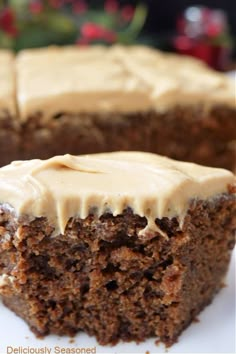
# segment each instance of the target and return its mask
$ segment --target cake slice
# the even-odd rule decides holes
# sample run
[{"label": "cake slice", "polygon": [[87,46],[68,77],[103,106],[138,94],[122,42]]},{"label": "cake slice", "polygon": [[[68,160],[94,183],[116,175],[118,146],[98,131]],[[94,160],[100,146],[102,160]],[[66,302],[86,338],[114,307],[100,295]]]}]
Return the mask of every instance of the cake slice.
[{"label": "cake slice", "polygon": [[20,159],[46,158],[65,153],[80,154],[124,150],[137,150],[158,153],[175,159],[199,163],[209,166],[223,167],[233,170],[236,166],[236,153],[234,141],[236,140],[236,108],[235,83],[223,74],[215,72],[199,61],[193,58],[164,53],[144,46],[122,46],[116,45],[111,47],[91,46],[82,49],[77,47],[54,47],[26,50],[18,54],[16,61],[17,89],[17,100],[22,129],[22,150]]},{"label": "cake slice", "polygon": [[80,156],[64,155],[45,160],[18,161],[0,169],[0,293],[4,304],[25,320],[36,335],[43,336],[50,333],[73,335],[80,330],[95,336],[101,344],[114,344],[120,340],[128,341],[132,340],[139,341],[155,336],[167,345],[171,345],[204,307],[211,302],[215,294],[222,286],[234,244],[236,224],[236,208],[235,177],[231,172],[221,169],[209,168],[194,164],[175,161],[155,154],[136,152],[120,152]]},{"label": "cake slice", "polygon": [[19,127],[19,123],[16,118],[16,98],[15,77],[14,58],[13,54],[9,51],[0,49],[0,166],[8,163],[18,157],[19,138],[18,131]]}]

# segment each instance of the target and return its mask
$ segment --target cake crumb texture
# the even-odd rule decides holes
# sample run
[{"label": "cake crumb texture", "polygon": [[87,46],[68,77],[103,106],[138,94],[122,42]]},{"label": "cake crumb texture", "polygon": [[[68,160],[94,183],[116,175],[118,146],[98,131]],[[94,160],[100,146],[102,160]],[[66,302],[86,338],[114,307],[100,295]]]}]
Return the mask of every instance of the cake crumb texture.
[{"label": "cake crumb texture", "polygon": [[156,224],[168,237],[164,237],[158,232],[146,233],[139,237],[139,231],[146,227],[147,219],[134,214],[131,209],[124,210],[122,214],[115,216],[107,213],[99,217],[90,215],[83,220],[77,217],[69,219],[64,236],[52,237],[53,228],[45,217],[32,219],[17,220],[14,210],[5,204],[1,204],[0,215],[0,272],[2,280],[0,287],[0,292],[4,303],[27,322],[34,333],[38,336],[44,336],[50,333],[73,335],[79,331],[83,331],[97,338],[98,342],[103,345],[116,343],[120,340],[141,342],[150,337],[157,337],[168,346],[174,343],[184,328],[188,326],[205,306],[211,302],[216,292],[220,289],[228,267],[231,252],[235,243],[236,213],[235,195],[223,195],[210,201],[196,201],[190,206],[182,229],[176,218],[169,218],[156,219]]}]

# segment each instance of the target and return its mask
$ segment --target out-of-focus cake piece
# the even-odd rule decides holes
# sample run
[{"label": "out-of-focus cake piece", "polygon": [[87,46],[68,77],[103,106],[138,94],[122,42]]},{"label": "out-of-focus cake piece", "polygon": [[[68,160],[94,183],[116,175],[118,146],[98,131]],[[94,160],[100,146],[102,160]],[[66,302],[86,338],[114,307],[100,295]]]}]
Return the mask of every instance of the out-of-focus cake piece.
[{"label": "out-of-focus cake piece", "polygon": [[207,165],[224,167],[232,169],[236,166],[236,153],[232,143],[236,138],[236,108],[234,83],[223,75],[212,70],[196,59],[165,53],[142,46],[123,47],[118,45],[107,48],[102,46],[85,48],[71,47],[52,47],[41,49],[23,51],[17,58],[18,103],[23,129],[24,158],[40,157],[44,158],[68,152],[73,154],[122,150],[138,150],[155,152],[182,160],[193,161]]},{"label": "out-of-focus cake piece", "polygon": [[16,113],[15,90],[14,62],[14,58],[13,54],[9,51],[5,50],[0,50],[0,114],[0,119],[4,119],[4,114],[7,114],[12,117],[15,117]]},{"label": "out-of-focus cake piece", "polygon": [[3,165],[14,159],[18,157],[18,146],[19,142],[18,129],[18,123],[16,119],[16,104],[15,81],[14,58],[13,54],[9,51],[5,50],[0,50],[0,157],[0,165]]},{"label": "out-of-focus cake piece", "polygon": [[233,83],[223,75],[210,69],[201,62],[193,58],[170,54],[165,54],[150,48],[139,46],[130,47],[114,46],[109,48],[100,46],[81,49],[74,47],[52,47],[34,50],[23,51],[18,57],[17,61],[18,87],[18,98],[21,120],[25,121],[39,111],[44,122],[61,113],[123,113],[146,112],[147,110],[166,111],[177,105],[189,105],[202,104],[213,105],[223,103],[235,108],[235,95]]},{"label": "out-of-focus cake piece", "polygon": [[229,264],[230,256],[235,241],[236,211],[235,177],[229,171],[204,167],[198,165],[171,160],[154,154],[131,152],[122,152],[81,156],[58,156],[45,161],[37,160],[16,162],[0,169],[0,293],[5,304],[25,320],[36,334],[45,335],[49,333],[63,334],[73,334],[81,330],[96,336],[101,344],[115,343],[120,340],[128,341],[132,340],[141,341],[154,335],[168,345],[172,344],[182,331],[213,298],[215,293],[220,289]]}]

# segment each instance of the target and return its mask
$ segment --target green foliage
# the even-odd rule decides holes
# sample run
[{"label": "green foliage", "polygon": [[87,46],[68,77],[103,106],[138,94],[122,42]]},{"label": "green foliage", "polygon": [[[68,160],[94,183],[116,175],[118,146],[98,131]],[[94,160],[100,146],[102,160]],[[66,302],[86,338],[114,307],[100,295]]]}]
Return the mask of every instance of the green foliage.
[{"label": "green foliage", "polygon": [[32,17],[30,20],[24,22],[22,21],[20,25],[20,35],[16,38],[14,47],[17,51],[23,48],[29,48],[45,46],[52,44],[57,44],[72,43],[75,41],[77,34],[77,28],[75,23],[68,17],[59,12],[56,15],[54,12],[50,12],[45,16],[44,12],[42,15]]},{"label": "green foliage", "polygon": [[[3,12],[7,9],[8,13],[8,17],[7,21],[12,21],[12,16],[15,24],[9,24],[10,31],[6,31],[6,16],[4,20],[5,25],[1,27],[1,20],[0,23],[0,47],[9,48],[17,50],[28,48],[46,46],[52,44],[56,44],[61,45],[74,43],[82,39],[86,44],[95,43],[110,43],[114,40],[126,44],[132,43],[137,40],[145,22],[147,15],[147,8],[143,3],[134,8],[128,4],[129,8],[133,9],[133,13],[130,19],[125,19],[122,15],[122,11],[124,7],[120,6],[118,10],[114,12],[107,12],[103,8],[89,8],[82,13],[73,12],[73,8],[67,5],[62,6],[59,10],[51,7],[49,1],[38,0],[43,9],[38,11],[33,11],[30,5],[34,4],[27,0],[9,0],[7,7],[3,8],[3,1],[0,0],[0,19]],[[97,30],[101,32],[110,34],[110,41],[104,37],[98,38],[95,33],[94,38],[83,38],[83,26],[87,24],[97,26]],[[11,33],[11,26],[13,25],[17,29],[16,33]],[[95,26],[91,31],[96,31]]]}]

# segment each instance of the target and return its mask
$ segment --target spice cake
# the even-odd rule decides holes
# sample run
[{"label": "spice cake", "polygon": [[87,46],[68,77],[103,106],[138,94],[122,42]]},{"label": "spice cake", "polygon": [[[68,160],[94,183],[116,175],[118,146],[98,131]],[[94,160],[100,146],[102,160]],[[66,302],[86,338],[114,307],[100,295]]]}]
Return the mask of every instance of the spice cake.
[{"label": "spice cake", "polygon": [[149,337],[156,336],[169,346],[175,341],[181,332],[212,299],[221,286],[227,270],[234,243],[236,224],[236,207],[235,178],[230,171],[176,161],[150,153],[121,152],[80,156],[64,155],[45,160],[18,161],[0,169],[0,293],[6,306],[23,318],[37,335],[42,336],[51,333],[72,335],[79,331],[94,335],[101,344],[115,343],[120,340],[129,341],[142,341]]},{"label": "spice cake", "polygon": [[124,150],[135,150],[155,152],[180,160],[191,161],[211,166],[225,167],[233,170],[236,166],[236,153],[234,141],[236,140],[236,116],[235,85],[225,75],[215,72],[196,59],[165,53],[143,46],[125,47],[116,45],[111,47],[93,46],[85,48],[73,47],[54,47],[26,50],[18,54],[15,65],[17,86],[16,91],[16,98],[18,115],[17,120],[21,127],[19,135],[20,143],[17,159],[47,158],[64,153],[79,154]]}]

